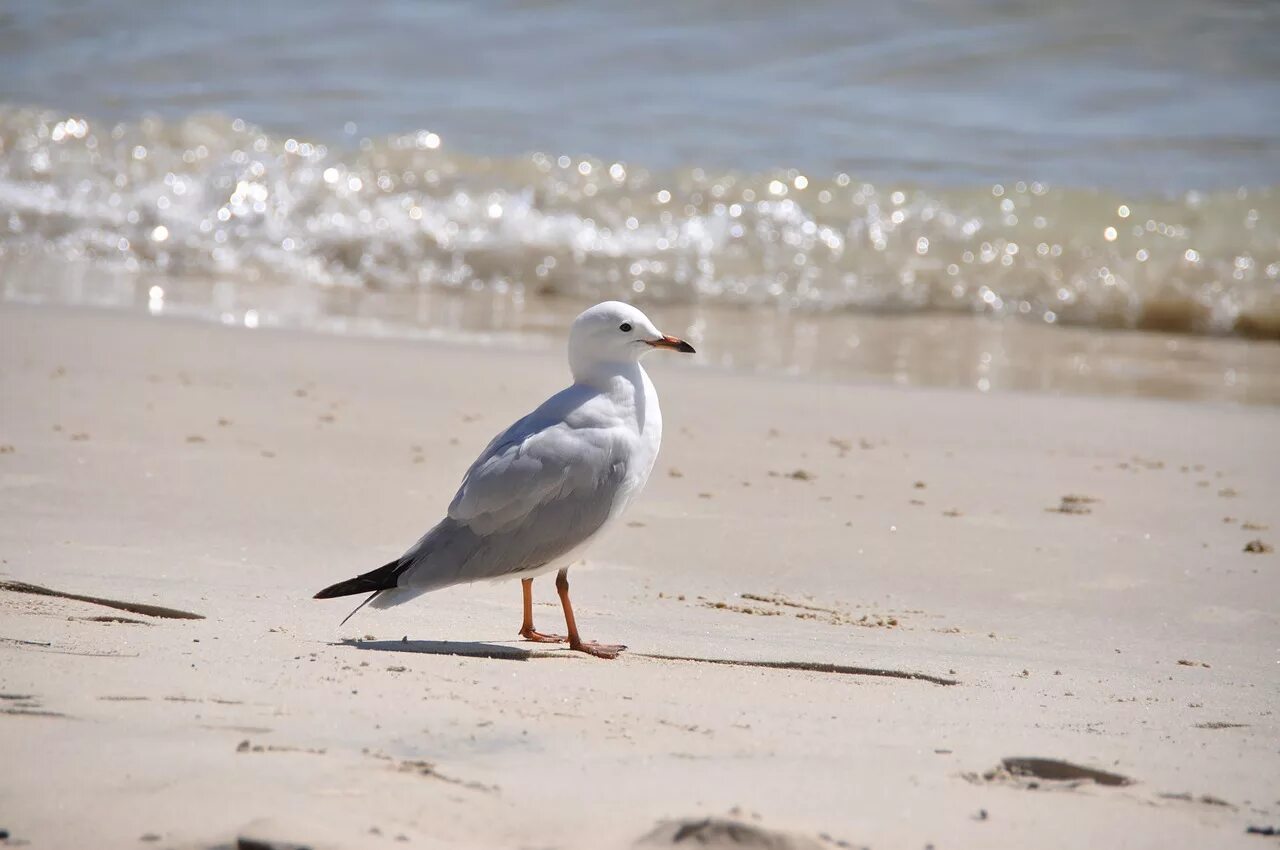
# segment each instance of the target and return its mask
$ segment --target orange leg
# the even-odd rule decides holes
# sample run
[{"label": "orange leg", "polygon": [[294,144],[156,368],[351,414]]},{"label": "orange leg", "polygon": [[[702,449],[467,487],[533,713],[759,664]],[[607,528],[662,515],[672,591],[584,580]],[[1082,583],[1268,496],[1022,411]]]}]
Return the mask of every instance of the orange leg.
[{"label": "orange leg", "polygon": [[564,611],[569,637],[570,649],[583,652],[598,657],[608,659],[616,658],[619,653],[627,648],[623,645],[610,645],[591,642],[584,643],[580,638],[569,596],[569,588],[566,568],[559,571],[556,581],[556,586]]},{"label": "orange leg", "polygon": [[539,642],[563,642],[567,639],[563,636],[551,634],[542,634],[535,630],[533,625],[532,596],[531,590],[532,578],[522,579],[523,599],[523,622],[519,634],[528,641]]}]

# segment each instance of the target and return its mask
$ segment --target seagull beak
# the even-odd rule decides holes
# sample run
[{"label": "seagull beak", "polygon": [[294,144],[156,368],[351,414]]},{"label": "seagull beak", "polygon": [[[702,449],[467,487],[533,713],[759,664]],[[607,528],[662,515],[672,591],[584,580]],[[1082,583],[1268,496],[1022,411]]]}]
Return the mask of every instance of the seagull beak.
[{"label": "seagull beak", "polygon": [[663,348],[672,350],[683,353],[696,353],[696,350],[688,342],[673,336],[668,335],[652,341],[648,340],[644,341],[653,348]]}]

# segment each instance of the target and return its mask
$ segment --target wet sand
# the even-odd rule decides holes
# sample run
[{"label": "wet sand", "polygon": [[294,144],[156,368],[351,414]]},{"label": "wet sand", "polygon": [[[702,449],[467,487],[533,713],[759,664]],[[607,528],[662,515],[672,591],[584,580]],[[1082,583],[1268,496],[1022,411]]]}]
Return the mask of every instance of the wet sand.
[{"label": "wet sand", "polygon": [[[647,300],[640,305],[664,326],[695,342],[701,352],[699,364],[727,370],[777,376],[811,376],[822,380],[999,392],[1039,392],[1272,405],[1280,405],[1280,343],[1238,336],[1128,330],[959,311],[952,305],[936,311],[855,311],[725,305],[712,299],[688,305]],[[67,307],[111,307],[159,317],[197,319],[261,329],[310,330],[345,336],[396,337],[557,353],[562,349],[564,330],[582,308],[583,298],[510,291],[326,286],[274,276],[256,280],[163,272],[129,273],[42,255],[21,255],[0,264],[9,301]],[[1164,331],[1178,330],[1174,321]]]},{"label": "wet sand", "polygon": [[[459,587],[387,612],[364,611],[339,629],[349,605],[309,599],[319,587],[392,558],[441,513],[467,464],[490,436],[566,380],[560,354],[254,331],[117,314],[0,306],[0,578],[76,595],[195,612],[204,620],[159,617],[91,602],[0,589],[0,725],[2,828],[37,847],[214,847],[246,835],[332,847],[627,847],[665,820],[726,817],[829,847],[1260,847],[1249,827],[1280,826],[1277,684],[1280,498],[1276,408],[919,389],[736,375],[650,358],[668,422],[663,454],[648,491],[572,579],[578,619],[587,637],[631,646],[611,663],[517,641],[519,585]],[[562,626],[549,580],[535,586],[539,627]]]}]

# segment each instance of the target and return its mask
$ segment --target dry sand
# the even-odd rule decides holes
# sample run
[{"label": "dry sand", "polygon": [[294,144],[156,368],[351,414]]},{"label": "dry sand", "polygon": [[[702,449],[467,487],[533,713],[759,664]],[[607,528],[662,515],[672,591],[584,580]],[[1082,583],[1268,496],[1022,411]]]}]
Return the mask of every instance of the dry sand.
[{"label": "dry sand", "polygon": [[[669,429],[655,478],[628,518],[572,577],[585,636],[632,647],[614,663],[518,642],[519,584],[459,587],[388,612],[364,611],[340,629],[348,604],[310,600],[315,589],[393,558],[441,513],[469,461],[491,435],[566,381],[560,356],[233,329],[120,314],[0,307],[0,579],[201,613],[205,620],[164,619],[66,599],[0,591],[0,826],[33,848],[214,847],[248,835],[333,847],[626,848],[661,820],[723,816],[834,847],[1270,847],[1248,827],[1280,826],[1280,555],[1245,546],[1280,542],[1280,413],[1276,409],[900,389],[733,375],[651,357]],[[1127,786],[1023,777],[995,770],[1009,756],[1065,760],[1133,779]],[[563,627],[549,580],[536,584],[540,628]],[[658,659],[654,655],[793,663],[783,669]],[[925,674],[958,684],[857,673],[823,665]]]}]

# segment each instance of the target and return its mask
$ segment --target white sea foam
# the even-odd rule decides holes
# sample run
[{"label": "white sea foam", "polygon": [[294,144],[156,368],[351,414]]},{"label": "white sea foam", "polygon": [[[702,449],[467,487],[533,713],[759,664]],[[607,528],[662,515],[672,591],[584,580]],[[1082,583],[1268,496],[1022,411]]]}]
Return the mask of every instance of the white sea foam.
[{"label": "white sea foam", "polygon": [[1124,196],[1017,182],[961,190],[863,182],[850,175],[647,170],[634,164],[539,154],[513,159],[484,159],[454,151],[427,130],[362,143],[356,150],[334,150],[319,142],[272,135],[242,122],[213,117],[107,125],[79,115],[10,108],[0,110],[0,263],[41,256],[124,275],[159,274],[174,280],[270,280],[299,286],[383,291],[485,289],[500,293],[553,293],[595,298],[777,305],[790,310],[955,311],[990,313],[1044,322],[1280,336],[1280,201],[1271,187],[1163,198]]}]

